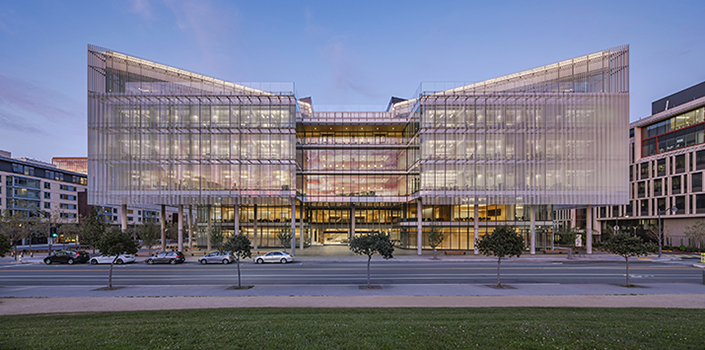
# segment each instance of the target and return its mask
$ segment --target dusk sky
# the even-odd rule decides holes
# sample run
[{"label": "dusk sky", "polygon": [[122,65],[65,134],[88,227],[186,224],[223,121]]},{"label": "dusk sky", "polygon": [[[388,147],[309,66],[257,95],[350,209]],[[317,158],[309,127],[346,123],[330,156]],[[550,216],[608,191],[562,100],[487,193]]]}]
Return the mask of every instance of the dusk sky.
[{"label": "dusk sky", "polygon": [[27,157],[49,162],[53,156],[87,156],[86,97],[87,43],[232,82],[295,82],[297,98],[312,96],[315,108],[330,110],[354,105],[365,110],[384,110],[391,96],[411,98],[421,82],[477,82],[626,44],[630,44],[630,117],[633,122],[650,114],[651,102],[705,80],[705,0],[682,1],[347,1],[229,1],[197,0],[68,1],[0,0],[0,150],[11,151],[13,157]]}]

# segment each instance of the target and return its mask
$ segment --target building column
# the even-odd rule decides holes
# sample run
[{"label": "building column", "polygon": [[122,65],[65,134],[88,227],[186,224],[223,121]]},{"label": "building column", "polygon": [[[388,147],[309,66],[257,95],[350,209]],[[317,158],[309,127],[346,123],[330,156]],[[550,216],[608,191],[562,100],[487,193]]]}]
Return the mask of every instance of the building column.
[{"label": "building column", "polygon": [[300,248],[302,252],[304,248],[304,239],[305,241],[304,234],[304,203],[302,200],[300,208]]},{"label": "building column", "polygon": [[355,236],[355,208],[353,205],[351,208],[351,241]]},{"label": "building column", "polygon": [[417,202],[417,253],[418,255],[422,255],[422,244],[423,240],[422,239],[422,207],[421,198],[419,198]]},{"label": "building column", "polygon": [[239,204],[235,204],[234,207],[234,235],[239,235]]},{"label": "building column", "polygon": [[257,214],[257,204],[255,204],[254,207],[254,224],[253,231],[254,229],[253,242],[253,248],[256,252],[258,249],[258,242],[257,237],[258,229],[257,225],[258,221]]},{"label": "building column", "polygon": [[209,251],[212,249],[211,240],[210,238],[212,230],[211,209],[211,205],[209,204],[206,209],[207,222],[206,243],[207,251]]},{"label": "building column", "polygon": [[530,254],[535,255],[536,253],[536,227],[535,223],[536,211],[536,205],[531,205],[530,208]]},{"label": "building column", "polygon": [[123,232],[126,232],[127,230],[127,206],[126,204],[122,204],[121,209],[121,228]]},{"label": "building column", "polygon": [[193,219],[192,205],[188,205],[188,214],[189,212],[188,219],[188,235],[189,233],[188,240],[188,246],[191,247],[193,246],[192,239],[193,239],[192,235],[193,231],[192,223]]},{"label": "building column", "polygon": [[593,232],[592,227],[593,229],[593,219],[592,206],[587,204],[586,211],[586,250],[587,254],[592,254],[592,250]]},{"label": "building column", "polygon": [[183,210],[183,205],[179,203],[178,208],[178,240],[177,238],[178,244],[178,251],[182,252],[183,250],[183,223],[184,219]]},{"label": "building column", "polygon": [[160,222],[161,244],[161,251],[166,251],[166,216],[165,205],[163,204],[161,205],[160,216]]},{"label": "building column", "polygon": [[295,198],[296,197],[292,198],[291,213],[291,255],[295,255],[295,234],[296,230],[295,219],[296,213]]},{"label": "building column", "polygon": [[479,240],[479,207],[476,200],[476,202],[474,206],[474,254],[477,255],[479,254],[478,244]]}]

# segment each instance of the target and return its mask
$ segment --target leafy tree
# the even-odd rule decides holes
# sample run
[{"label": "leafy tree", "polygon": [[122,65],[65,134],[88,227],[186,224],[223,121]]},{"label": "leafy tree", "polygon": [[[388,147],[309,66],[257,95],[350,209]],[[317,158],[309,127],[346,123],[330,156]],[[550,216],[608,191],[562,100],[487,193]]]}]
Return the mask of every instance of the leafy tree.
[{"label": "leafy tree", "polygon": [[497,287],[501,288],[500,271],[500,266],[502,258],[515,256],[520,257],[524,249],[524,240],[512,227],[504,225],[496,227],[492,233],[483,236],[478,243],[478,250],[484,255],[497,257],[498,266],[497,267]]},{"label": "leafy tree", "polygon": [[638,237],[633,237],[626,233],[621,233],[611,237],[603,246],[609,252],[622,256],[626,262],[626,286],[631,286],[629,282],[629,257],[643,256],[647,255],[650,251],[654,251],[655,247],[651,244],[644,243],[642,239]]},{"label": "leafy tree", "polygon": [[160,227],[153,222],[149,222],[142,225],[137,229],[137,233],[139,237],[142,241],[142,246],[148,248],[148,255],[151,256],[152,247],[157,244],[160,236]]},{"label": "leafy tree", "polygon": [[281,229],[280,229],[276,237],[280,242],[280,243],[284,250],[286,250],[286,247],[290,244],[292,236],[290,227],[285,227]]},{"label": "leafy tree", "polygon": [[[95,253],[96,245],[105,234],[107,229],[107,226],[102,215],[98,211],[98,206],[93,206],[89,212],[88,216],[79,224],[80,242],[93,248],[93,253]],[[60,231],[58,227],[56,231]]]},{"label": "leafy tree", "polygon": [[211,244],[212,248],[218,251],[222,251],[224,243],[224,236],[220,227],[215,227],[215,226],[211,228]]},{"label": "leafy tree", "polygon": [[365,255],[368,257],[367,266],[367,288],[371,288],[370,279],[370,263],[371,259],[374,254],[379,254],[385,259],[393,258],[394,247],[388,235],[378,231],[375,231],[367,235],[357,235],[350,240],[349,250],[358,255]]},{"label": "leafy tree", "polygon": [[250,240],[243,234],[233,235],[227,240],[223,246],[223,251],[228,252],[232,254],[236,257],[238,274],[238,288],[242,288],[241,282],[240,261],[241,258],[247,258],[251,257],[251,249],[252,249]]},{"label": "leafy tree", "polygon": [[691,226],[686,226],[684,233],[688,238],[695,241],[698,248],[702,248],[702,244],[705,237],[705,221],[699,220]]},{"label": "leafy tree", "polygon": [[[178,241],[178,223],[174,222],[170,222],[168,220],[165,224],[165,235],[168,240],[174,241]],[[164,242],[163,245],[165,244]]]},{"label": "leafy tree", "polygon": [[572,252],[575,247],[575,243],[577,238],[580,234],[574,227],[566,226],[562,227],[558,233],[560,236],[559,242],[567,246],[568,248],[568,252],[567,259],[572,259]]},{"label": "leafy tree", "polygon": [[444,235],[441,229],[434,227],[432,227],[428,235],[428,240],[429,244],[433,249],[433,259],[436,260],[437,258],[437,250],[436,248],[441,245],[444,240]]},{"label": "leafy tree", "polygon": [[9,237],[5,234],[0,234],[0,257],[4,257],[5,255],[11,251],[12,247]]},{"label": "leafy tree", "polygon": [[113,227],[105,234],[104,234],[96,244],[102,255],[115,255],[115,258],[110,262],[109,283],[108,289],[112,289],[112,278],[113,266],[120,254],[135,254],[138,250],[138,245],[127,232],[123,232],[119,227]]}]

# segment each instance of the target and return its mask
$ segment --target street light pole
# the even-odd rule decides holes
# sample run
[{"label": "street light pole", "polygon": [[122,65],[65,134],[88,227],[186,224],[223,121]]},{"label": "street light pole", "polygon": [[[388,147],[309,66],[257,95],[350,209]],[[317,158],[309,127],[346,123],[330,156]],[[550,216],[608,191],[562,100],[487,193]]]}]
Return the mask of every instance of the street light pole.
[{"label": "street light pole", "polygon": [[678,208],[674,206],[675,207],[668,208],[661,210],[657,208],[658,218],[658,248],[659,246],[658,253],[658,257],[661,258],[662,256],[662,240],[661,219],[661,212],[664,212],[668,210],[672,211],[674,214],[678,209]]}]

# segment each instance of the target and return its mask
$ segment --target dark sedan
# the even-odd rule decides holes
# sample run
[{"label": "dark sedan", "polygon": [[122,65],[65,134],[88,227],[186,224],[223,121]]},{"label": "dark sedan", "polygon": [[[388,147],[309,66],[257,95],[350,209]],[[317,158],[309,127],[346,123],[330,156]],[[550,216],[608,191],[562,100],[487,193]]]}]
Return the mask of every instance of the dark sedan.
[{"label": "dark sedan", "polygon": [[185,260],[185,255],[181,252],[162,252],[146,259],[145,262],[148,264],[167,263],[172,264],[183,263]]},{"label": "dark sedan", "polygon": [[69,264],[80,263],[86,263],[90,258],[89,254],[84,251],[73,251],[61,250],[63,251],[58,251],[44,258],[44,263],[48,265],[54,263],[65,263]]}]

